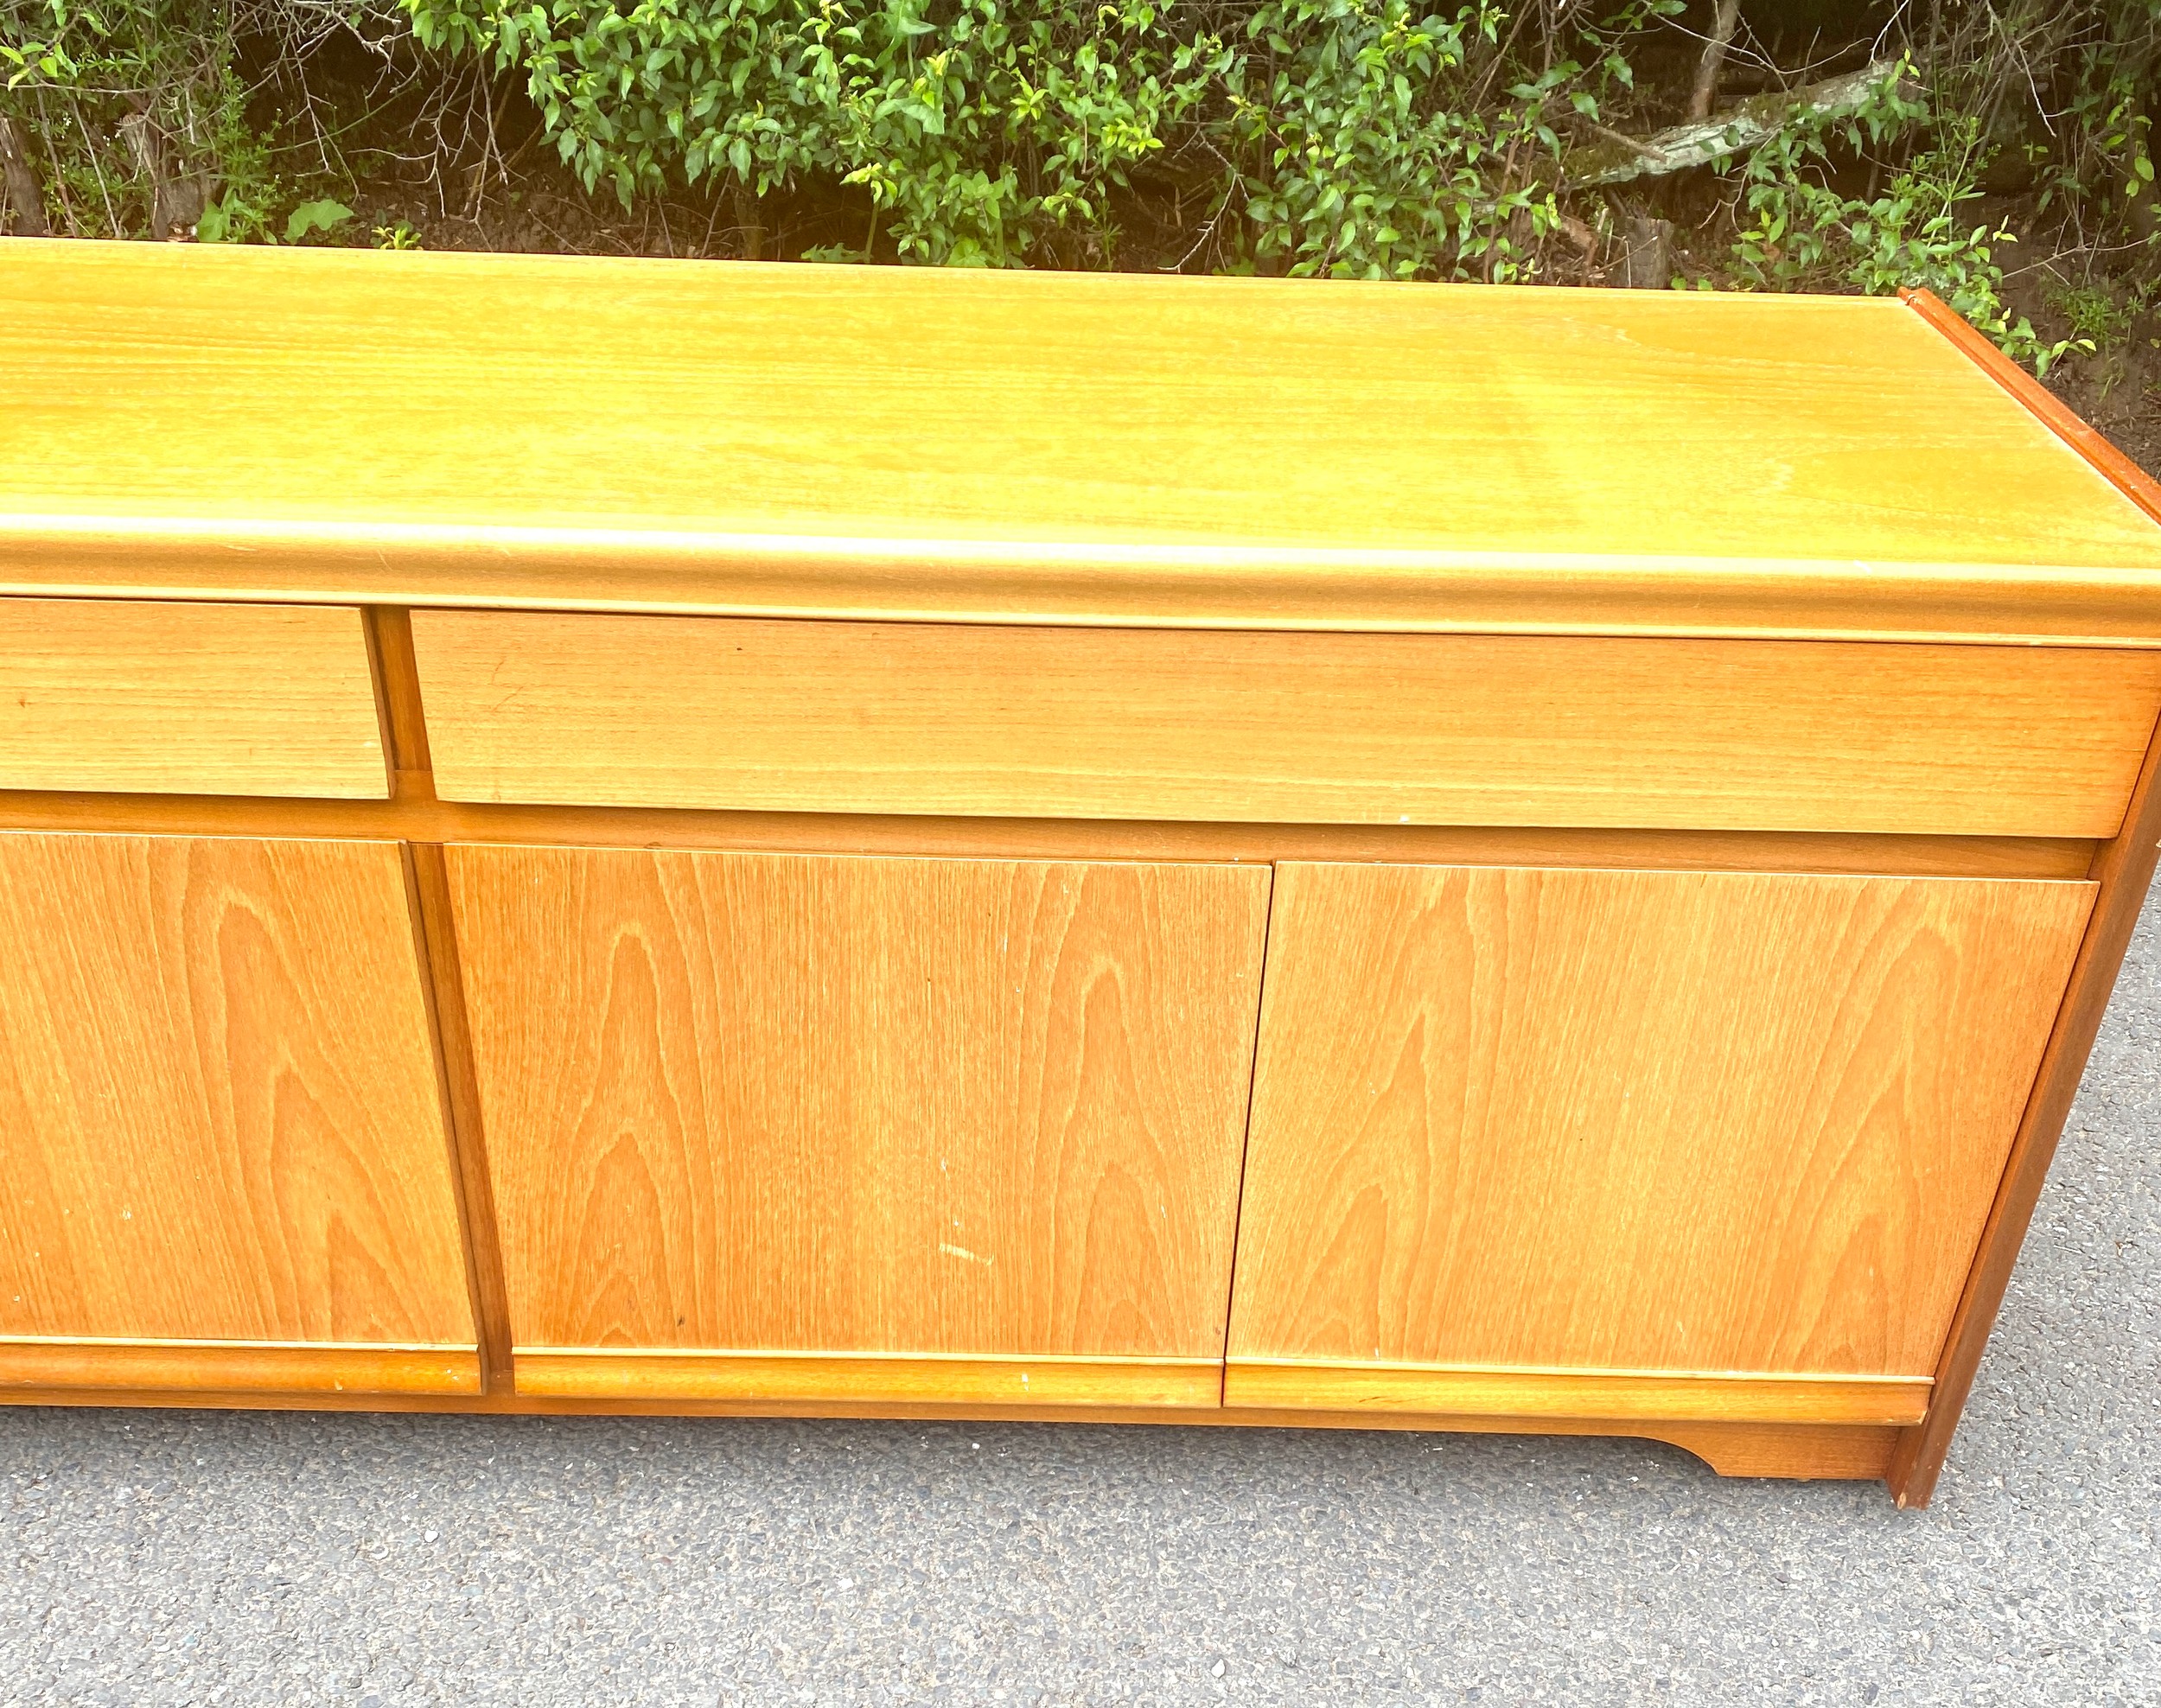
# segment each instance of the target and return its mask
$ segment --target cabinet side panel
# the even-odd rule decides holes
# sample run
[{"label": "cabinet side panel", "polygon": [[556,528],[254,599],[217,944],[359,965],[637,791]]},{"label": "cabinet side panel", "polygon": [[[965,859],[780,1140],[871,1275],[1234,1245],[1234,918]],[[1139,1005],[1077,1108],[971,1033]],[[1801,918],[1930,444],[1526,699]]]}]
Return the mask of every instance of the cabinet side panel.
[{"label": "cabinet side panel", "polygon": [[1266,900],[1265,870],[453,846],[447,856],[518,1347],[1221,1357]]},{"label": "cabinet side panel", "polygon": [[1290,865],[1278,870],[1239,1256],[1231,1356],[1651,1372],[1753,1372],[1930,1376],[2091,902],[2092,885],[2066,883],[1541,870]]},{"label": "cabinet side panel", "polygon": [[136,1340],[473,1343],[444,1131],[397,844],[6,833],[0,842],[0,1335]]}]

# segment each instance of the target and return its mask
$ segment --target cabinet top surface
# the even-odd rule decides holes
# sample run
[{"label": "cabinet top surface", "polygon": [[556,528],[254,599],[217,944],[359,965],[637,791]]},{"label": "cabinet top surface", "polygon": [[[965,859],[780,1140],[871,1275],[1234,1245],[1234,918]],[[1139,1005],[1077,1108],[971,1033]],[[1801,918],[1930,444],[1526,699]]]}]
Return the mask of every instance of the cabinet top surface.
[{"label": "cabinet top surface", "polygon": [[12,240],[0,252],[0,583],[17,590],[82,579],[24,568],[51,541],[93,538],[270,551],[300,596],[335,594],[308,566],[345,551],[462,552],[469,579],[567,550],[584,566],[558,592],[605,599],[610,551],[824,564],[1159,564],[1259,581],[1284,573],[1503,571],[1516,564],[1613,565],[1709,582],[1783,565],[1948,566],[1975,585],[2004,570],[2107,571],[2134,584],[2161,566],[2161,527],[1918,312],[1890,300],[367,252]]}]

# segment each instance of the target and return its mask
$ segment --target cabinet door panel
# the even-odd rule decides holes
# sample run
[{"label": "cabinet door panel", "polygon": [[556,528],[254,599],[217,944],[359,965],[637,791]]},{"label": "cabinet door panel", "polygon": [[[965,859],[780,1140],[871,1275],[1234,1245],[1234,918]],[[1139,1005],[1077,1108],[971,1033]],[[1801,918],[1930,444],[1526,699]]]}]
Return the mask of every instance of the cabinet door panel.
[{"label": "cabinet door panel", "polygon": [[[1230,1344],[1232,1402],[1413,1408],[1539,1410],[1533,1372],[1628,1373],[1603,1402],[1616,1416],[1694,1412],[1912,1421],[1961,1286],[2091,904],[2086,883],[1705,873],[1284,865],[1277,876]],[[1775,1376],[1790,1383],[1741,1387],[1633,1381],[1634,1377]],[[1871,1399],[1838,1386],[1853,1377],[1909,1386]]]},{"label": "cabinet door panel", "polygon": [[390,844],[9,833],[0,836],[0,1383],[31,1385],[463,1390],[477,1382],[475,1342],[437,1074],[399,849]]},{"label": "cabinet door panel", "polygon": [[462,846],[448,856],[522,1391],[998,1400],[1215,1404],[1268,882],[1258,869]]}]

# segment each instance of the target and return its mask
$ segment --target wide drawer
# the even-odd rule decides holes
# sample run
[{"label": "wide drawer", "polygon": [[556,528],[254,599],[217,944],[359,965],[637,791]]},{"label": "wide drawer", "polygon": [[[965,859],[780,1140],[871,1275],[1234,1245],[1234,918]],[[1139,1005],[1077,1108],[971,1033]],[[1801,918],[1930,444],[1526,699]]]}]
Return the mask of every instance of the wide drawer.
[{"label": "wide drawer", "polygon": [[2116,832],[2161,701],[2161,654],[2122,650],[1677,639],[1104,629],[425,610],[412,623],[439,793],[450,800],[864,813],[1252,821],[1663,827],[2106,837]]},{"label": "wide drawer", "polygon": [[362,616],[354,608],[25,598],[0,598],[0,788],[386,799],[388,777]]}]

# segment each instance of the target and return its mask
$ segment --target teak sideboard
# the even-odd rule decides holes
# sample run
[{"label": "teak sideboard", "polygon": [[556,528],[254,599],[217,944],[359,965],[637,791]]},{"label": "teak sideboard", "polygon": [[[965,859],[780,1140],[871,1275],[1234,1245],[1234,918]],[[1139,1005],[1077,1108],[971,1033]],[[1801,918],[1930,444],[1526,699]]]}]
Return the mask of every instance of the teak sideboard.
[{"label": "teak sideboard", "polygon": [[0,1395],[20,1402],[1037,1418],[1590,1432],[1665,1439],[1733,1474],[1881,1477],[1909,1505],[1933,1488],[2161,844],[2161,495],[1938,303],[15,242],[0,243]]}]

